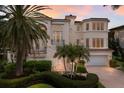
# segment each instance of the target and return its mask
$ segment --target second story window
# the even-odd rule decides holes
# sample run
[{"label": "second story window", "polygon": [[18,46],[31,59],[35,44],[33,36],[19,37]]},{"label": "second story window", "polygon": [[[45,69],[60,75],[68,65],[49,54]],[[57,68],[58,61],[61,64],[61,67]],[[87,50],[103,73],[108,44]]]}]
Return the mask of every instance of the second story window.
[{"label": "second story window", "polygon": [[62,36],[62,31],[54,31],[54,35],[53,33],[54,37],[53,41],[55,45],[63,45],[64,42]]},{"label": "second story window", "polygon": [[55,31],[54,34],[54,41],[60,42],[62,39],[62,32],[60,31]]},{"label": "second story window", "polygon": [[101,30],[104,30],[104,23],[101,23]]},{"label": "second story window", "polygon": [[98,21],[97,26],[97,30],[100,30],[100,23]]},{"label": "second story window", "polygon": [[89,23],[86,23],[86,30],[89,30]]},{"label": "second story window", "polygon": [[93,21],[92,25],[92,29],[95,30],[96,30],[96,25]]}]

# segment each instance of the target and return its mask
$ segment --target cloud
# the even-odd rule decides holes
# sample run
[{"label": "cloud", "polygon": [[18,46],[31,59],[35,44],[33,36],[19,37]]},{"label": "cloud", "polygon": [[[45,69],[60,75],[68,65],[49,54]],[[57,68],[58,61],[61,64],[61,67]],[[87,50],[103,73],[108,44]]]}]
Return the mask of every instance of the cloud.
[{"label": "cloud", "polygon": [[115,13],[121,16],[124,16],[124,6],[120,6],[122,7],[119,7],[119,9],[115,10]]},{"label": "cloud", "polygon": [[84,5],[85,6],[81,5],[52,5],[48,7],[52,8],[52,10],[45,10],[41,12],[51,17],[55,18],[59,18],[68,14],[72,14],[77,16],[78,18],[76,19],[80,19],[79,18],[87,15],[91,12],[92,8],[92,6]]}]

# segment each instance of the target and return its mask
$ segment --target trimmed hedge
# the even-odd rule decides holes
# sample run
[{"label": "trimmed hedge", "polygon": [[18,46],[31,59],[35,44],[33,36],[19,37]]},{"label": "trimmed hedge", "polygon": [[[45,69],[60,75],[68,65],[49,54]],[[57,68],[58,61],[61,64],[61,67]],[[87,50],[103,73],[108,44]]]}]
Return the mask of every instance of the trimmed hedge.
[{"label": "trimmed hedge", "polygon": [[5,68],[4,70],[4,67],[7,63],[7,61],[0,61],[0,73],[4,72]]},{"label": "trimmed hedge", "polygon": [[51,61],[47,60],[35,61],[37,60],[34,60],[26,62],[24,64],[24,71],[32,73],[30,72],[40,71],[38,72],[47,71],[51,71],[51,67],[52,65]]},{"label": "trimmed hedge", "polygon": [[112,67],[118,67],[119,65],[118,66],[118,61],[116,60],[110,60],[109,62],[109,66]]},{"label": "trimmed hedge", "polygon": [[71,78],[71,74],[64,74],[63,76],[70,79],[75,80],[86,80],[86,77],[85,76],[74,74]]},{"label": "trimmed hedge", "polygon": [[27,87],[34,84],[40,83],[44,83],[52,85],[53,87],[60,88],[93,88],[98,87],[98,76],[96,74],[88,73],[86,79],[87,80],[72,80],[62,76],[59,74],[52,72],[42,72],[40,73],[35,74],[25,77],[24,77],[17,79],[0,79],[0,87],[5,88],[18,88],[16,87],[20,88]]},{"label": "trimmed hedge", "polygon": [[5,73],[10,74],[14,74],[16,70],[16,64],[14,63],[8,63],[8,64],[4,66],[5,70]]},{"label": "trimmed hedge", "polygon": [[[51,71],[51,63],[52,65],[51,61],[43,60],[41,61],[31,61],[25,62],[23,66],[24,70],[24,74],[30,74],[36,72],[49,71]],[[16,69],[16,64],[14,63],[8,63],[8,64],[4,66],[4,70],[5,68],[4,72],[6,73],[5,78],[7,74],[8,75],[10,76],[10,77],[15,75]]]},{"label": "trimmed hedge", "polygon": [[76,70],[77,73],[87,73],[87,71],[84,65],[80,64],[78,64]]}]

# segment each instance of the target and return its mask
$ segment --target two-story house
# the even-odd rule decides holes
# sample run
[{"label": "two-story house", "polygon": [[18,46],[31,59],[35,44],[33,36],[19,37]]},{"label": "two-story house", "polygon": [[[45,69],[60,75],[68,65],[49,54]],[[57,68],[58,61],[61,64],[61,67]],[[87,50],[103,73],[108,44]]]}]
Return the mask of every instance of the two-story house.
[{"label": "two-story house", "polygon": [[[53,64],[53,69],[56,70],[56,69],[63,70],[63,63],[61,59],[57,59],[53,58],[53,56],[56,50],[56,46],[58,45],[69,44],[69,43],[78,44],[85,45],[83,46],[89,47],[90,51],[90,61],[85,65],[92,66],[108,66],[109,64],[109,60],[111,59],[112,55],[112,51],[108,49],[108,24],[109,20],[106,18],[93,18],[85,19],[81,21],[76,21],[76,16],[72,15],[68,15],[63,19],[53,19],[48,17],[43,24],[42,28],[46,29],[47,32],[50,37],[50,38],[48,41],[47,45],[43,45],[41,41],[40,44],[40,49],[37,50],[37,47],[36,49],[36,52],[34,53],[28,55],[28,60],[41,60],[43,59],[52,60]],[[8,58],[10,62],[11,60],[11,53],[8,53]],[[41,51],[39,52],[37,52],[37,51]],[[35,48],[35,45],[34,46]]]}]

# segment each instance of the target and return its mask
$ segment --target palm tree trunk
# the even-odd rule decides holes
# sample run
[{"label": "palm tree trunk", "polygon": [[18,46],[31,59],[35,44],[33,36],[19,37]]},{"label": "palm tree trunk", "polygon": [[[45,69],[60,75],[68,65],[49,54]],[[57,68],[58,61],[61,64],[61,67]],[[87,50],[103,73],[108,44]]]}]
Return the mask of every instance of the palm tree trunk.
[{"label": "palm tree trunk", "polygon": [[74,70],[75,73],[77,69],[77,63],[75,63]]},{"label": "palm tree trunk", "polygon": [[71,74],[71,79],[73,76],[73,63],[72,61],[72,65]]},{"label": "palm tree trunk", "polygon": [[23,49],[18,49],[17,53],[16,62],[16,76],[21,76],[23,73],[23,62],[24,58],[23,60],[24,54],[24,53]]},{"label": "palm tree trunk", "polygon": [[66,62],[64,57],[63,59],[64,65],[65,73],[67,71],[66,66]]}]

